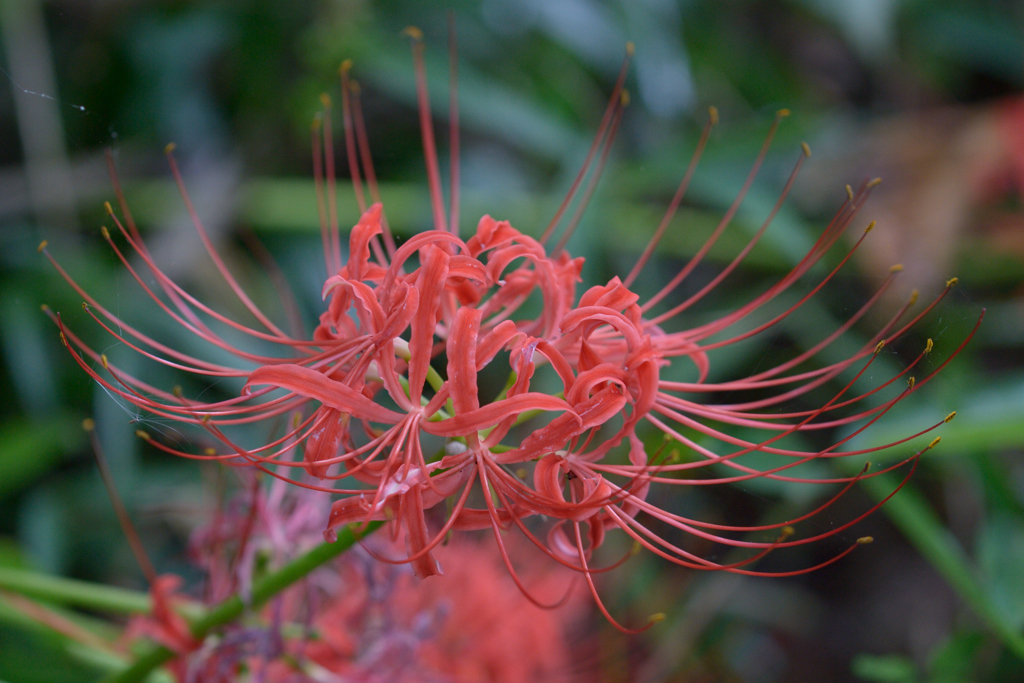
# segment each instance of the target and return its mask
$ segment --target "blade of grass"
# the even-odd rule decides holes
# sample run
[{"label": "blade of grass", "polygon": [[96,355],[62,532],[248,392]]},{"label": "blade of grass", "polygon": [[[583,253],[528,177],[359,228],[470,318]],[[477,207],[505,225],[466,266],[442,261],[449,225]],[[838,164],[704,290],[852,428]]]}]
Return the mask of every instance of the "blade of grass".
[{"label": "blade of grass", "polygon": [[[967,604],[1003,642],[1014,655],[1024,662],[1024,636],[1011,625],[994,606],[990,597],[978,580],[972,562],[960,545],[943,525],[922,495],[908,484],[882,508],[885,513],[903,534],[946,580]],[[897,478],[884,475],[862,480],[859,484],[877,500],[886,497],[898,484]]]},{"label": "blade of grass", "polygon": [[117,614],[141,614],[150,613],[152,606],[151,599],[147,593],[71,579],[46,575],[31,571],[4,567],[0,567],[0,588],[18,594],[56,604],[88,609]]}]

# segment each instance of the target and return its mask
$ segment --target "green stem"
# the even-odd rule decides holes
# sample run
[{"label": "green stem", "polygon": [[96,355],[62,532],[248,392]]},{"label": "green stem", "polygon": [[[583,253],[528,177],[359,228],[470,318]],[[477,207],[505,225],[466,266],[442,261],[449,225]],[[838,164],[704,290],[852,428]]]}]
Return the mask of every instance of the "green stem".
[{"label": "green stem", "polygon": [[117,614],[139,614],[151,612],[152,604],[150,597],[147,593],[114,587],[99,585],[85,581],[45,575],[30,571],[4,567],[0,567],[0,588],[32,598],[55,604],[65,605]]},{"label": "green stem", "polygon": [[[340,530],[336,542],[322,544],[288,563],[275,572],[257,581],[252,588],[250,600],[246,603],[237,595],[227,599],[214,607],[203,617],[193,622],[190,627],[191,635],[197,639],[205,638],[212,630],[232,622],[248,610],[257,609],[271,598],[306,576],[314,570],[345,552],[359,540],[381,526],[383,522],[374,521],[364,525],[350,525]],[[127,683],[144,681],[153,670],[172,659],[176,654],[166,647],[156,646],[136,660],[131,667],[107,679],[107,683]]]},{"label": "green stem", "polygon": [[[450,418],[454,413],[451,399],[449,398],[444,409],[440,409],[428,418],[428,421],[435,422]],[[399,376],[398,381],[405,391],[408,398],[410,394],[408,379],[403,376]],[[431,367],[428,371],[428,381],[432,372],[439,382],[441,377]],[[421,396],[421,405],[424,406],[428,405],[429,399]]]},{"label": "green stem", "polygon": [[435,392],[440,391],[443,386],[444,381],[436,370],[432,366],[428,366],[426,380]]}]

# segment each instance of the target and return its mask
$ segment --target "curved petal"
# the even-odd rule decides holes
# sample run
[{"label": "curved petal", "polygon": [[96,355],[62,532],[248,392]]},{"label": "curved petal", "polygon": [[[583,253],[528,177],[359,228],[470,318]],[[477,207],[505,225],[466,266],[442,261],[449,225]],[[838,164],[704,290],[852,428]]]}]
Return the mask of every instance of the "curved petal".
[{"label": "curved petal", "polygon": [[577,423],[580,420],[564,400],[537,392],[530,392],[510,397],[469,412],[436,422],[422,421],[420,427],[425,431],[434,435],[447,437],[462,436],[493,426],[506,417],[517,415],[523,412],[535,410],[548,411],[566,411],[559,419],[566,418]]},{"label": "curved petal", "polygon": [[253,385],[271,385],[320,402],[324,405],[351,414],[357,418],[380,423],[394,424],[402,420],[402,415],[376,404],[361,393],[342,383],[327,377],[322,373],[299,365],[277,365],[261,367],[252,372],[243,390],[247,395]]}]

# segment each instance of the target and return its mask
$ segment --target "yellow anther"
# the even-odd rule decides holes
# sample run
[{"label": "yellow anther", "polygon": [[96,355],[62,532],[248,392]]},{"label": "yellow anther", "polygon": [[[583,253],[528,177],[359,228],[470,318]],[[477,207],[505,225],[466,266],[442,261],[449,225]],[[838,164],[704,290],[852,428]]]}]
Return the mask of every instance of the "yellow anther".
[{"label": "yellow anther", "polygon": [[361,88],[358,81],[352,79],[349,83],[350,90],[353,94],[357,95],[361,92]]},{"label": "yellow anther", "polygon": [[869,471],[871,466],[871,462],[870,461],[866,461],[862,470],[862,473],[865,473]]},{"label": "yellow anther", "polygon": [[104,238],[108,240],[112,239],[111,238],[108,230],[106,226],[104,225],[105,226],[101,226],[101,233]]},{"label": "yellow anther", "polygon": [[865,536],[857,539],[857,545],[864,545],[868,544],[873,543],[874,539],[870,536]]},{"label": "yellow anther", "polygon": [[809,146],[806,142],[801,142],[801,147],[804,154],[807,159],[811,156],[811,150]]},{"label": "yellow anther", "polygon": [[42,304],[40,308],[42,312],[46,313],[50,313],[50,309],[48,305],[44,304]]},{"label": "yellow anther", "polygon": [[104,203],[104,207],[106,211],[109,215],[113,216],[113,210],[112,206],[109,201],[105,201]]},{"label": "yellow anther", "polygon": [[792,526],[786,526],[781,529],[781,534],[780,534],[782,538],[787,538],[792,536],[796,533],[795,530]]},{"label": "yellow anther", "polygon": [[96,426],[95,421],[91,418],[87,418],[82,421],[81,426],[84,431],[88,432],[92,432]]},{"label": "yellow anther", "polygon": [[919,297],[919,291],[915,289],[916,290],[912,290],[908,305],[911,306],[915,305]]},{"label": "yellow anther", "polygon": [[211,447],[208,447],[204,449],[204,454],[208,456],[213,456],[217,454],[217,452],[215,448]]},{"label": "yellow anther", "polygon": [[210,415],[208,414],[204,414],[201,419],[201,423],[204,425],[208,424],[210,420]]},{"label": "yellow anther", "polygon": [[638,541],[634,541],[629,554],[634,556],[640,553],[642,549],[642,544]]},{"label": "yellow anther", "polygon": [[876,345],[874,353],[876,355],[880,353],[884,347],[887,341],[883,339]]},{"label": "yellow anther", "polygon": [[631,41],[627,41],[625,48],[626,48],[626,52],[627,56],[632,57],[635,53],[635,44]]},{"label": "yellow anther", "polygon": [[709,106],[708,111],[710,124],[713,126],[717,125],[719,121],[719,112],[716,106]]},{"label": "yellow anther", "polygon": [[620,94],[620,102],[623,107],[628,106],[630,102],[630,94],[627,89],[623,89]]},{"label": "yellow anther", "polygon": [[302,415],[298,412],[294,412],[292,420],[292,430],[296,429],[300,426],[302,419]]},{"label": "yellow anther", "polygon": [[958,277],[954,277],[946,281],[946,287],[948,288],[958,283]]},{"label": "yellow anther", "polygon": [[784,108],[777,111],[777,117],[780,118],[784,118],[790,116],[791,112],[788,108]]},{"label": "yellow anther", "polygon": [[894,273],[901,272],[904,268],[903,264],[898,263],[899,264],[894,264],[894,265],[889,268],[890,273]]},{"label": "yellow anther", "polygon": [[351,70],[353,63],[352,59],[346,59],[341,62],[339,69],[339,73],[344,74]]},{"label": "yellow anther", "polygon": [[852,201],[854,198],[854,193],[852,188],[848,183],[845,187],[846,192],[849,200]]},{"label": "yellow anther", "polygon": [[948,423],[955,417],[957,413],[956,411],[952,411],[945,417],[943,421],[944,423]]},{"label": "yellow anther", "polygon": [[527,475],[527,470],[524,468],[518,468],[515,472],[515,476],[519,478],[520,479],[525,479]]},{"label": "yellow anther", "polygon": [[151,438],[150,434],[145,431],[140,429],[135,431],[136,436],[145,440],[149,441]]},{"label": "yellow anther", "polygon": [[658,623],[665,620],[667,617],[665,613],[661,612],[654,614],[649,617],[649,623]]},{"label": "yellow anther", "polygon": [[422,31],[418,28],[414,26],[407,26],[402,32],[402,34],[414,40],[419,41],[423,39],[423,35]]},{"label": "yellow anther", "polygon": [[105,354],[101,354],[100,358],[102,366],[105,368],[103,369],[109,369],[108,366],[108,359],[106,355]]},{"label": "yellow anther", "polygon": [[909,390],[913,390],[914,387],[916,383],[916,379],[914,376],[910,376],[907,381],[908,387]]},{"label": "yellow anther", "polygon": [[41,252],[47,248],[48,242],[47,240],[42,240],[44,241],[41,241],[37,249],[38,252]]},{"label": "yellow anther", "polygon": [[320,96],[320,100],[325,109],[330,109],[332,106],[332,101],[330,97],[327,93],[322,93]]},{"label": "yellow anther", "polygon": [[67,340],[63,331],[62,330],[59,334],[62,343],[65,347],[69,347],[68,346]]},{"label": "yellow anther", "polygon": [[172,388],[172,394],[178,398],[182,398],[183,394],[183,388],[179,385],[174,385]]},{"label": "yellow anther", "polygon": [[170,142],[172,143],[169,143],[165,146],[164,151],[165,155],[170,154],[174,151],[176,147],[176,143]]},{"label": "yellow anther", "polygon": [[84,311],[88,312],[89,308],[88,303],[83,301],[81,305]]},{"label": "yellow anther", "polygon": [[322,114],[319,112],[317,112],[314,117],[311,128],[314,133],[319,131],[319,130],[322,125]]},{"label": "yellow anther", "polygon": [[929,354],[932,351],[934,347],[934,343],[932,339],[928,337],[926,344],[926,346],[924,352],[925,354]]},{"label": "yellow anther", "polygon": [[941,437],[937,437],[931,441],[928,446],[926,450],[934,448],[941,440]]},{"label": "yellow anther", "polygon": [[866,186],[868,189],[873,188],[881,184],[882,180],[880,177],[876,177],[867,183]]},{"label": "yellow anther", "polygon": [[873,230],[876,226],[876,221],[872,220],[865,229],[864,233],[866,234]]}]

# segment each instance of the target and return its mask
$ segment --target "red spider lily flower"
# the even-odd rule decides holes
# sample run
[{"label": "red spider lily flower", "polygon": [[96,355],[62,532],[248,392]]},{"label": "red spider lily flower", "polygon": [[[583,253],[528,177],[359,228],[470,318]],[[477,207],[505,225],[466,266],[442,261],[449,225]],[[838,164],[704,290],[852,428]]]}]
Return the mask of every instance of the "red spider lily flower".
[{"label": "red spider lily flower", "polygon": [[[451,203],[445,211],[419,36],[413,31],[413,50],[434,228],[396,244],[383,210],[350,63],[341,67],[343,117],[348,163],[362,217],[350,233],[347,260],[343,260],[336,217],[330,99],[313,132],[315,178],[328,277],[322,291],[328,303],[310,340],[278,328],[244,293],[217,254],[191,205],[170,149],[167,157],[200,237],[225,281],[262,327],[245,326],[204,305],[164,274],[149,255],[114,180],[123,219],[108,211],[120,233],[148,269],[157,287],[148,286],[105,230],[104,237],[155,303],[186,330],[237,359],[237,367],[214,363],[174,350],[128,325],[85,293],[54,260],[59,271],[85,299],[88,313],[123,343],[163,365],[208,378],[243,378],[246,385],[239,396],[208,403],[158,389],[116,367],[57,322],[74,358],[108,392],[158,416],[201,427],[216,444],[199,454],[153,439],[154,446],[176,455],[256,468],[284,480],[337,495],[324,536],[343,524],[391,519],[394,534],[405,538],[408,562],[421,577],[441,572],[432,552],[451,530],[490,528],[511,575],[527,595],[505,547],[502,531],[515,526],[555,561],[582,574],[605,617],[621,628],[602,606],[594,582],[594,554],[610,531],[619,530],[636,544],[684,568],[757,574],[749,565],[773,550],[804,545],[840,534],[879,506],[814,536],[795,537],[794,526],[832,505],[860,479],[903,468],[912,472],[922,451],[900,463],[850,476],[807,478],[790,470],[812,461],[867,455],[927,434],[952,418],[952,414],[897,442],[853,451],[843,447],[946,366],[975,332],[920,380],[911,374],[933,344],[893,377],[864,394],[855,389],[884,345],[902,336],[937,305],[955,282],[920,312],[910,317],[911,301],[857,351],[843,361],[814,366],[814,358],[860,320],[892,282],[892,275],[848,321],[793,359],[743,378],[712,383],[710,353],[768,331],[806,303],[834,278],[867,236],[872,223],[823,278],[786,310],[752,328],[736,332],[805,278],[852,225],[876,181],[848,190],[848,199],[802,259],[780,280],[725,317],[683,330],[679,319],[727,278],[759,242],[786,198],[810,149],[805,146],[774,208],[746,247],[704,287],[678,302],[678,287],[698,266],[730,224],[754,181],[785,111],[776,118],[742,189],[704,245],[662,289],[644,302],[631,288],[674,218],[718,116],[714,110],[662,222],[630,273],[575,297],[583,262],[569,257],[564,249],[602,172],[626,105],[628,54],[582,169],[549,226],[538,240],[486,215],[466,241],[459,235],[457,127],[453,125]],[[757,478],[842,487],[811,513],[773,525],[731,525],[687,517],[653,503],[652,489],[734,483]],[[507,356],[509,381],[497,398],[484,401],[478,387],[478,373]],[[255,448],[228,435],[238,425],[274,424],[291,415],[291,425]],[[687,538],[750,551],[745,559],[720,564],[693,551]],[[216,330],[223,327],[284,350],[283,357],[245,351]],[[785,438],[799,433],[835,434],[842,427],[850,432],[822,448],[797,449]],[[655,433],[693,453],[689,462],[675,462],[647,445]],[[793,401],[833,386],[833,397],[816,409],[788,409]],[[778,455],[785,464],[760,470],[743,457],[755,453]],[[555,393],[536,388],[539,367],[561,386]],[[547,247],[573,200],[578,204],[553,249]],[[667,378],[677,365],[693,369],[690,382]],[[857,543],[820,564],[776,575],[804,573],[838,560]],[[884,401],[880,394],[905,376],[907,387]],[[544,539],[531,516],[554,520]],[[295,462],[287,455],[298,444],[304,444],[304,461]],[[444,523],[432,524],[427,511],[443,509]],[[527,315],[530,297],[543,301],[539,313]],[[768,540],[750,540],[755,531],[769,534]]]}]

